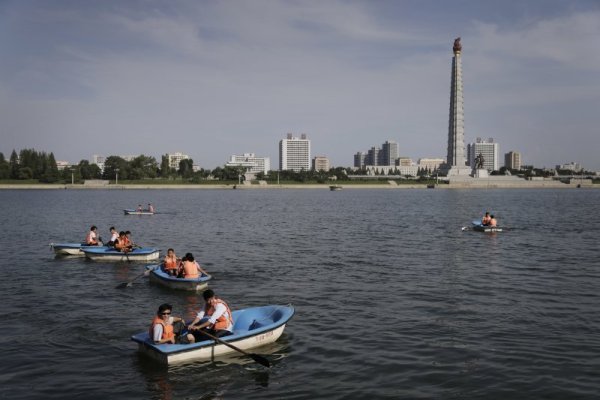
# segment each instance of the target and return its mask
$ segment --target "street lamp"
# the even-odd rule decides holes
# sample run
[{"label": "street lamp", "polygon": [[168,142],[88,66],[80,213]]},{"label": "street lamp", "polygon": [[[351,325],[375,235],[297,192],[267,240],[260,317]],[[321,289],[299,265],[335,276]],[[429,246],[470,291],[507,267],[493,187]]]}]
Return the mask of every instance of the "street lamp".
[{"label": "street lamp", "polygon": [[118,175],[119,169],[117,168],[116,167],[115,172],[116,176],[115,185],[119,184],[118,183]]}]

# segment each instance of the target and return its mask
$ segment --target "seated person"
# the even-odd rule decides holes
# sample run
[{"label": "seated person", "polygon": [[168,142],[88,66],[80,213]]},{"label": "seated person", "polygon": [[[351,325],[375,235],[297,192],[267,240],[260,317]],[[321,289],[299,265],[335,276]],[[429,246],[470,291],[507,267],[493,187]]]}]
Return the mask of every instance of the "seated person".
[{"label": "seated person", "polygon": [[488,212],[487,211],[482,219],[481,224],[485,226],[489,225],[491,220],[490,213]]},{"label": "seated person", "polygon": [[119,237],[115,240],[114,247],[115,249],[120,251],[126,253],[131,251],[131,245],[128,245],[128,241],[127,239],[124,231],[119,232]]},{"label": "seated person", "polygon": [[[154,344],[163,344],[188,343],[187,337],[179,337],[185,326],[185,321],[180,317],[171,317],[172,307],[170,304],[164,303],[159,306],[157,313],[152,322],[149,329],[149,335]],[[189,334],[189,336],[192,342],[194,340],[193,335]]]},{"label": "seated person", "polygon": [[181,261],[175,254],[174,249],[168,248],[167,254],[164,258],[163,263],[163,270],[167,273],[172,276],[177,276],[179,272],[179,269]]},{"label": "seated person", "polygon": [[148,205],[147,211],[150,212],[154,213],[154,208],[150,202]]},{"label": "seated person", "polygon": [[88,246],[95,246],[99,245],[99,242],[97,234],[97,227],[95,226],[91,226],[90,230],[86,236],[85,243]]},{"label": "seated person", "polygon": [[204,270],[201,267],[197,261],[196,262],[192,253],[187,253],[182,260],[182,266],[181,277],[188,279],[194,279],[198,278],[203,274],[208,275],[208,273]]},{"label": "seated person", "polygon": [[115,240],[117,240],[119,236],[119,235],[114,226],[113,226],[111,227],[110,228],[110,234],[111,234],[109,242],[108,241],[107,246],[109,246],[113,247],[114,245]]},{"label": "seated person", "polygon": [[497,225],[497,221],[495,217],[493,216],[495,215],[491,215],[490,217],[490,221],[489,226],[492,227],[496,227]]},{"label": "seated person", "polygon": [[[227,303],[215,295],[214,291],[209,289],[203,292],[203,296],[205,304],[202,310],[198,313],[196,317],[188,326],[188,330],[193,336],[190,338],[188,333],[187,339],[192,343],[202,341],[202,340],[211,339],[202,333],[206,332],[213,336],[220,337],[231,335],[233,332],[233,323],[232,314]],[[204,320],[206,316],[208,319]]]}]

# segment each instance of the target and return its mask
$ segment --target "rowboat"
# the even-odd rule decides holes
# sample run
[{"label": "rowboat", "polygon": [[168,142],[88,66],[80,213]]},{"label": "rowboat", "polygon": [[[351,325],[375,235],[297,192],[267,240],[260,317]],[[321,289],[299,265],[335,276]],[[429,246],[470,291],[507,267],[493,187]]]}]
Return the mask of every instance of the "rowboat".
[{"label": "rowboat", "polygon": [[50,245],[57,256],[58,255],[64,255],[85,256],[83,249],[91,248],[96,249],[107,249],[107,246],[89,246],[84,243],[51,243]]},{"label": "rowboat", "polygon": [[212,276],[203,274],[199,277],[190,279],[186,278],[180,278],[172,276],[165,272],[161,266],[162,265],[149,265],[145,268],[150,271],[150,281],[172,289],[194,291],[204,290],[208,285],[208,281],[212,280]]},{"label": "rowboat", "polygon": [[[265,306],[254,307],[233,311],[232,316],[234,321],[233,334],[220,339],[244,351],[252,349],[275,342],[282,334],[287,323],[294,314],[294,308],[290,305],[269,305]],[[148,330],[131,336],[131,340],[138,342],[138,351],[163,364],[171,365],[186,362],[205,360],[211,360],[216,357],[235,352],[232,348],[212,340],[207,340],[190,344],[154,344],[149,335]]]},{"label": "rowboat", "polygon": [[333,191],[338,191],[342,190],[343,187],[340,185],[333,185],[329,186],[330,190]]},{"label": "rowboat", "polygon": [[154,215],[155,213],[156,212],[146,210],[142,210],[130,209],[125,209],[123,210],[125,215]]},{"label": "rowboat", "polygon": [[488,226],[486,225],[482,225],[481,221],[477,220],[473,220],[475,221],[472,221],[472,229],[476,231],[489,233],[490,232],[502,232],[503,230],[502,228],[497,226],[495,227]]},{"label": "rowboat", "polygon": [[125,253],[111,247],[112,248],[87,248],[82,250],[87,258],[96,261],[120,261],[124,262],[135,261],[149,261],[158,259],[159,257],[160,249],[149,247],[136,248],[129,252]]}]

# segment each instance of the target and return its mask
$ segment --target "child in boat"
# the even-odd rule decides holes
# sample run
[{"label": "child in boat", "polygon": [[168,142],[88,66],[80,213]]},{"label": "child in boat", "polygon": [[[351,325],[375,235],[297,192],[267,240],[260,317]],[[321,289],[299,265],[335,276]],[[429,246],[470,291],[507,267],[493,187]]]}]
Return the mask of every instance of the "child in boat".
[{"label": "child in boat", "polygon": [[175,255],[174,249],[169,248],[165,257],[163,261],[163,270],[167,273],[172,276],[177,276],[179,272],[180,266],[182,260]]}]

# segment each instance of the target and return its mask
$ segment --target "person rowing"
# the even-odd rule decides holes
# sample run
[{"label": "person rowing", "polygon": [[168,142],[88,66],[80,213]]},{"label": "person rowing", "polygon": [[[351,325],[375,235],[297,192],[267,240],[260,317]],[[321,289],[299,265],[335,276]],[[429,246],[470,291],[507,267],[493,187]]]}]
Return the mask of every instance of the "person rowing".
[{"label": "person rowing", "polygon": [[128,240],[124,231],[120,231],[119,236],[115,241],[114,244],[115,249],[124,253],[128,253],[128,252],[132,251],[132,245],[128,244]]}]

